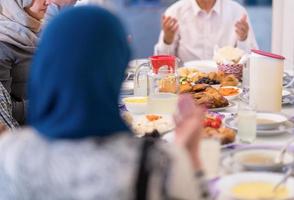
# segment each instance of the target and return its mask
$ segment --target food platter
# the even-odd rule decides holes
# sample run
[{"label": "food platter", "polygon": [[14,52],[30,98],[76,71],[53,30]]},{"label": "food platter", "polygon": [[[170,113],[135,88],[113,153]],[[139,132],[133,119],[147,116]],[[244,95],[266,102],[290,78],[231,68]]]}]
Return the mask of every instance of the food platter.
[{"label": "food platter", "polygon": [[167,133],[173,131],[175,126],[174,123],[172,116],[168,115],[157,114],[154,114],[150,115],[139,115],[133,116],[132,122],[131,123],[131,127],[133,131],[138,137],[147,136],[154,136],[154,137],[158,136],[162,136]]}]

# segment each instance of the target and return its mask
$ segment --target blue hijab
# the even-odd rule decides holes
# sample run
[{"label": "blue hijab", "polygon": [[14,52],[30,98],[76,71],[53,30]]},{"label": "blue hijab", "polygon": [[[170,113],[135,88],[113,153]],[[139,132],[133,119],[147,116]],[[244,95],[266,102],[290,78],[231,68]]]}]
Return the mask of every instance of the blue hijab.
[{"label": "blue hijab", "polygon": [[71,8],[66,10],[49,23],[41,38],[32,66],[30,74],[29,87],[29,100],[28,117],[29,125],[37,129],[40,134],[52,139],[63,138],[67,138],[71,139],[95,136],[106,136],[121,132],[129,131],[120,116],[118,108],[118,100],[124,73],[130,57],[130,50],[127,41],[127,37],[120,21],[109,12],[101,8],[89,6],[80,6],[82,7]]}]

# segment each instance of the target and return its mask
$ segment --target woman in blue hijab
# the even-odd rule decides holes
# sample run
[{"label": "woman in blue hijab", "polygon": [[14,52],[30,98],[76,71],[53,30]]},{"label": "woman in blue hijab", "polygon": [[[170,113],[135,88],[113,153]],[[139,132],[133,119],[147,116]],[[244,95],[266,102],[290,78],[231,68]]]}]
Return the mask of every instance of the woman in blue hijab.
[{"label": "woman in blue hijab", "polygon": [[31,70],[29,85],[29,123],[45,136],[53,139],[60,138],[82,138],[92,136],[105,136],[110,135],[116,132],[125,132],[128,130],[120,117],[117,107],[120,88],[128,62],[130,58],[130,52],[124,30],[119,21],[107,12],[99,12],[99,17],[95,20],[91,20],[93,15],[91,11],[98,12],[96,9],[88,8],[90,12],[74,10],[72,15],[65,15],[61,16],[62,20],[55,20],[44,33],[43,38],[40,43]]},{"label": "woman in blue hijab", "polygon": [[[50,22],[47,28],[43,34],[32,65],[29,84],[29,127],[17,130],[13,134],[9,132],[3,134],[0,138],[0,199],[11,200],[59,200],[63,199],[80,200],[119,199],[125,200],[138,199],[195,199],[205,199],[201,194],[201,175],[195,177],[195,170],[199,170],[199,164],[193,166],[184,149],[159,142],[155,143],[144,140],[134,138],[120,117],[117,104],[121,85],[126,67],[130,57],[130,53],[125,32],[119,20],[109,12],[97,7],[78,7],[66,10]],[[197,130],[191,128],[189,134],[193,135],[194,141],[199,141],[199,125]],[[178,121],[177,130],[185,130],[180,127],[185,124]],[[194,121],[194,114],[190,112],[190,122]],[[182,140],[181,144],[185,145],[187,141]],[[191,134],[193,129],[196,134]]]}]

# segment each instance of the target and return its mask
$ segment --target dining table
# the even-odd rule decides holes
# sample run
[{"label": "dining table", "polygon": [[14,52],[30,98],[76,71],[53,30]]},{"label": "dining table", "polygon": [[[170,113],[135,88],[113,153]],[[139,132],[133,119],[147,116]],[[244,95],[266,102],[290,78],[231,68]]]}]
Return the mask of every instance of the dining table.
[{"label": "dining table", "polygon": [[[288,118],[290,125],[285,131],[281,131],[277,134],[263,135],[257,135],[256,139],[252,143],[248,144],[241,143],[238,139],[238,133],[237,136],[236,141],[230,144],[221,146],[221,150],[220,157],[223,158],[225,154],[231,151],[237,150],[238,148],[251,147],[258,147],[266,149],[271,148],[279,149],[289,141],[294,138],[294,86],[288,84],[287,88],[283,88],[289,92],[290,102],[286,103],[282,105],[282,109],[280,113]],[[218,176],[213,177],[209,177],[208,181],[211,192],[213,199],[222,200],[226,199],[219,195],[218,190],[216,186],[219,180],[223,177],[227,175],[224,170],[220,169]],[[239,97],[231,101],[233,105],[218,112],[225,117],[224,120],[229,117],[238,112],[238,105],[240,101],[244,101],[244,98]],[[163,135],[162,139],[172,143],[174,139],[174,133],[173,129]],[[121,98],[127,97],[129,96],[133,96],[129,89],[128,92],[122,95]],[[294,143],[289,146],[288,150],[294,153]],[[286,74],[290,74],[292,80],[294,80],[293,72],[286,72]],[[207,69],[213,70],[214,65],[210,68]],[[133,83],[129,82],[128,84],[133,86]],[[138,117],[138,115],[133,115],[134,118]],[[221,163],[219,163],[221,169]],[[188,66],[190,65],[188,62]]]}]

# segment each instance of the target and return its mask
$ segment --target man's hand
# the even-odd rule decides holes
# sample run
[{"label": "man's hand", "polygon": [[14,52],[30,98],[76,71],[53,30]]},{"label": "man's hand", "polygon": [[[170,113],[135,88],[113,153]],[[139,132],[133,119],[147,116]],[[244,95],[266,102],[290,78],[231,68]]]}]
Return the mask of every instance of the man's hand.
[{"label": "man's hand", "polygon": [[179,26],[177,21],[176,19],[169,16],[163,16],[162,19],[162,27],[164,34],[164,43],[169,44],[173,43],[175,35],[178,30]]},{"label": "man's hand", "polygon": [[249,30],[249,26],[247,20],[247,16],[245,15],[243,15],[241,19],[235,24],[235,29],[236,27],[235,31],[237,35],[239,41],[245,41],[247,39]]},{"label": "man's hand", "polygon": [[76,0],[49,0],[49,3],[53,3],[59,6],[59,7],[70,6],[68,5],[73,5],[78,1]]}]

